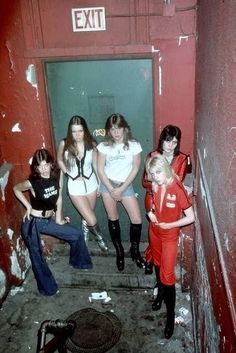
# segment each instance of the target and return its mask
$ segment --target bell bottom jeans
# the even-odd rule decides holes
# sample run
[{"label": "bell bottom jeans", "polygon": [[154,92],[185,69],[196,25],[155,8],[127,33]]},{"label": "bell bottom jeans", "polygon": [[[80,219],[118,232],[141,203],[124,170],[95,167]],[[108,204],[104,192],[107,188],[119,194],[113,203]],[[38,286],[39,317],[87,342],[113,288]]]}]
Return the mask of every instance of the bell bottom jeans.
[{"label": "bell bottom jeans", "polygon": [[68,242],[70,246],[70,253],[69,264],[75,268],[80,269],[92,269],[92,263],[82,232],[73,226],[68,224],[61,225],[56,223],[54,219],[50,218],[39,218],[31,216],[29,220],[27,218],[22,224],[22,236],[28,249],[32,265],[32,269],[36,280],[39,292],[43,295],[48,296],[53,295],[58,291],[58,286],[52,274],[44,257],[41,243],[40,234],[46,234],[62,240]]}]

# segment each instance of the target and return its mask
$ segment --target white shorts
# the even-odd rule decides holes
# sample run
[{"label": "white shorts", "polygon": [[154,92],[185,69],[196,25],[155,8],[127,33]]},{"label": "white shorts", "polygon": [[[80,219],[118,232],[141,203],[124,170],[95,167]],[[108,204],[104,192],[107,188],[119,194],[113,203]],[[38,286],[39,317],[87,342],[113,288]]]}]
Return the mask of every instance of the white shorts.
[{"label": "white shorts", "polygon": [[73,180],[70,178],[68,179],[68,183],[67,188],[68,186],[68,191],[69,195],[72,195],[77,196],[75,195],[83,196],[87,195],[95,191],[98,187],[98,182],[95,174],[93,173],[89,179],[77,180]]}]

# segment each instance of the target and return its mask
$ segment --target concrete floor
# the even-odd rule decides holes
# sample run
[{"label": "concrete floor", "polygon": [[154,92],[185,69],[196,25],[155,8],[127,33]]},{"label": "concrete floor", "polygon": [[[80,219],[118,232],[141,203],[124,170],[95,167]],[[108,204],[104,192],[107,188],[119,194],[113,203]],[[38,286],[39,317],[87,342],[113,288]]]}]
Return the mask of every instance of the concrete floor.
[{"label": "concrete floor", "polygon": [[[13,289],[4,303],[0,311],[0,353],[24,353],[37,351],[37,337],[41,324],[46,320],[65,320],[74,313],[84,308],[93,308],[100,312],[113,312],[120,321],[122,326],[121,339],[107,352],[114,353],[164,353],[194,353],[194,347],[192,329],[191,301],[189,293],[182,293],[179,281],[180,274],[179,265],[177,269],[178,283],[177,282],[176,322],[174,334],[169,340],[163,338],[163,332],[165,324],[165,304],[160,311],[155,312],[151,311],[152,295],[152,289],[155,282],[154,275],[144,275],[144,270],[137,268],[128,255],[129,243],[125,244],[126,255],[125,262],[125,270],[120,274],[115,265],[115,254],[111,244],[109,256],[102,256],[94,241],[89,241],[89,247],[94,265],[93,270],[86,272],[73,269],[68,264],[68,245],[58,244],[55,249],[52,257],[48,260],[51,269],[59,285],[60,294],[50,297],[43,297],[38,294],[35,281],[31,269],[22,287]],[[92,293],[99,293],[105,291],[111,299],[106,303],[102,300],[91,300]],[[46,342],[50,341],[54,336],[47,335]],[[142,242],[142,249],[147,245]]]}]

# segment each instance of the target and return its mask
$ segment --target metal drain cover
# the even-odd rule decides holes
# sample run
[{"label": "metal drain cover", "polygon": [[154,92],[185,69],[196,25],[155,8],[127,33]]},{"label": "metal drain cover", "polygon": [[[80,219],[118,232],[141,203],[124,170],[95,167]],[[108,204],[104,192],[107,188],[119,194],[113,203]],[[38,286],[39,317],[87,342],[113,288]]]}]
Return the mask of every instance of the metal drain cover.
[{"label": "metal drain cover", "polygon": [[76,322],[76,327],[73,334],[66,342],[66,346],[69,351],[73,353],[102,353],[107,351],[116,344],[120,337],[121,333],[121,322],[113,313],[109,312],[98,312],[97,310],[90,308],[86,308],[72,314],[72,315],[67,318],[67,320],[72,320]]}]

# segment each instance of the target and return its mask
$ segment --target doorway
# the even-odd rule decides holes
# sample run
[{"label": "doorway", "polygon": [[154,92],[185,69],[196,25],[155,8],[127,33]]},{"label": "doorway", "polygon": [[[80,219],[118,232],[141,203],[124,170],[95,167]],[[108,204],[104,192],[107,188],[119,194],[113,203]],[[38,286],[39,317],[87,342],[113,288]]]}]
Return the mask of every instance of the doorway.
[{"label": "doorway", "polygon": [[[147,242],[147,222],[145,217],[144,198],[144,189],[142,188],[141,181],[145,157],[153,148],[153,104],[152,59],[125,59],[121,60],[101,60],[81,61],[49,62],[45,63],[47,89],[52,121],[52,127],[56,148],[62,138],[66,137],[68,124],[70,119],[73,115],[82,115],[86,120],[90,131],[94,136],[98,143],[102,141],[103,137],[105,121],[110,114],[115,113],[120,113],[125,116],[131,128],[133,135],[141,144],[143,149],[141,170],[135,180],[134,185],[142,212],[143,218],[143,231],[142,240]],[[70,216],[72,224],[79,226],[80,218],[73,206],[66,192],[66,184],[63,193],[64,214]],[[98,198],[96,205],[96,214],[102,230],[108,239],[107,218],[103,207],[101,198]],[[122,239],[129,240],[129,220],[121,204],[120,206],[120,221],[122,229]]]}]

